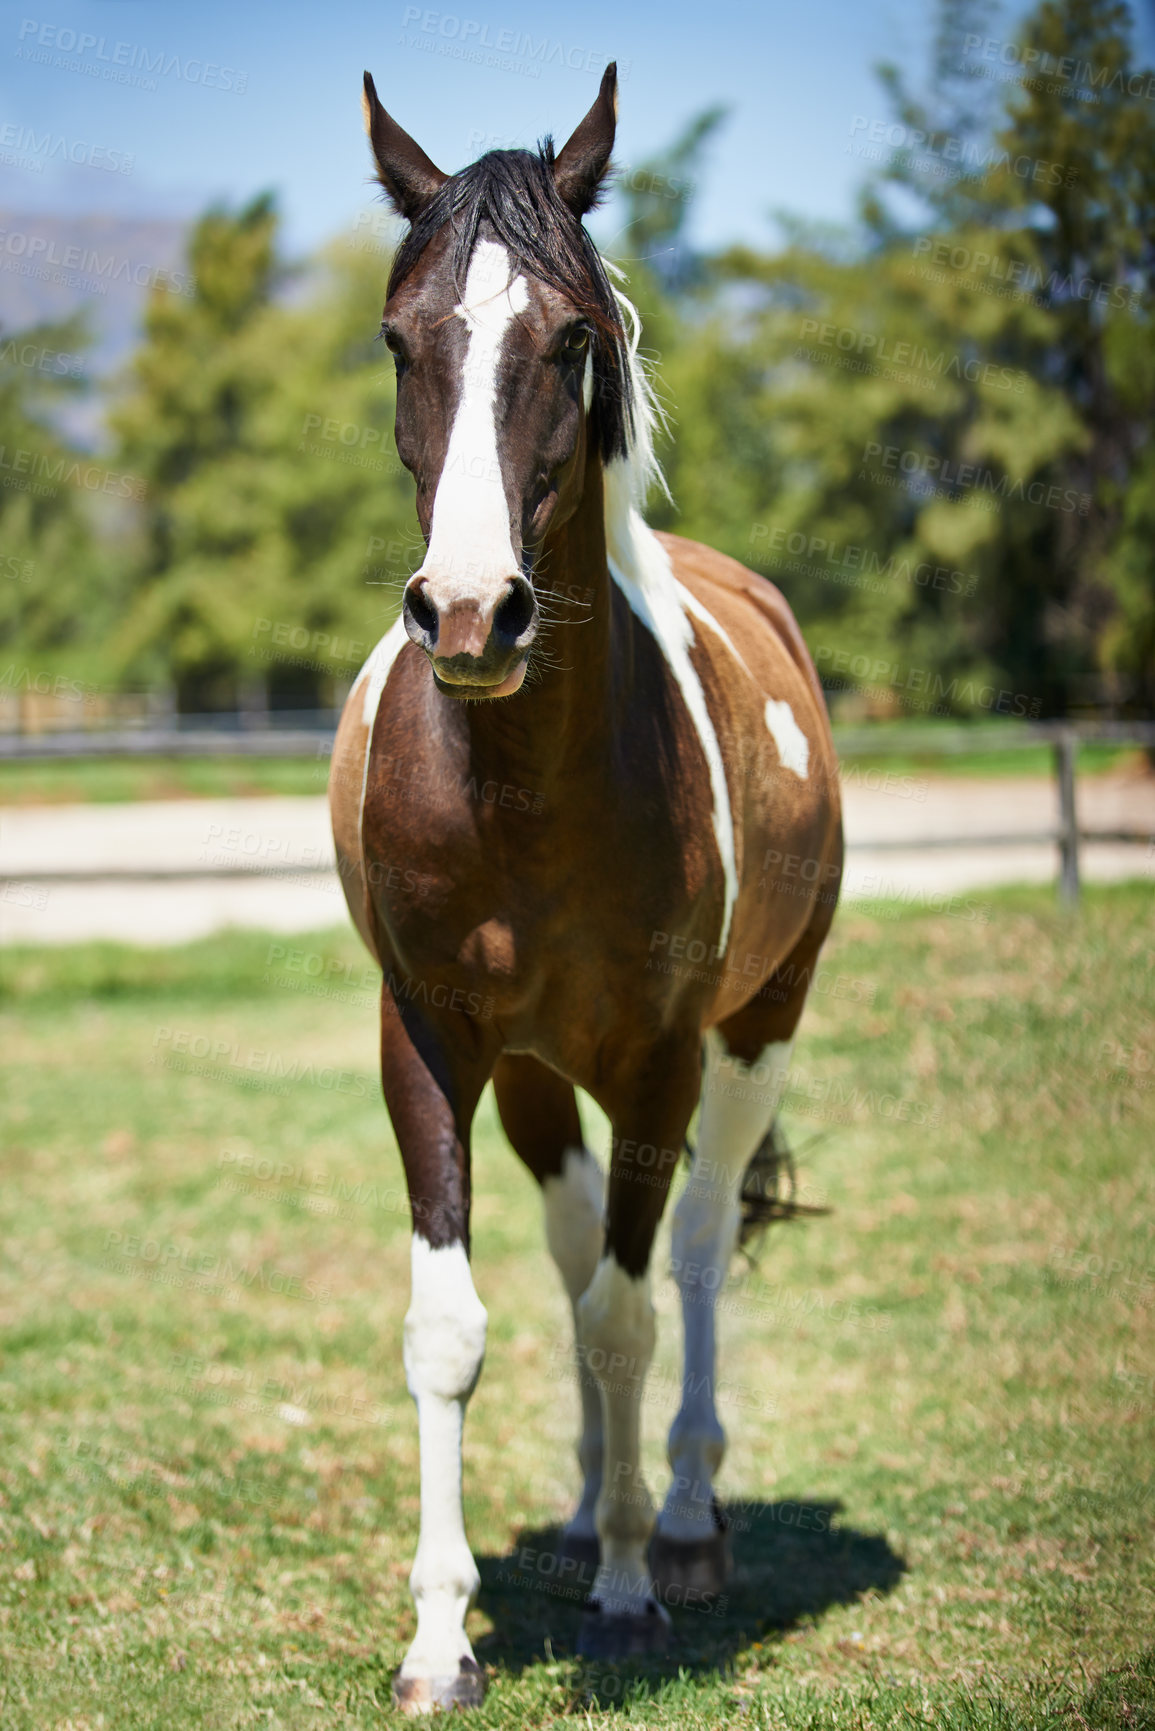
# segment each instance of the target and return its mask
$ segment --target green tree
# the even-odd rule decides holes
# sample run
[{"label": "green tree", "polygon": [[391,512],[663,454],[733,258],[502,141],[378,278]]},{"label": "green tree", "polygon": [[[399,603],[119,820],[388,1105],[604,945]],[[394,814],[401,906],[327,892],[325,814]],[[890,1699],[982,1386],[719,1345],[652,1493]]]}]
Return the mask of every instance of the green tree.
[{"label": "green tree", "polygon": [[662,381],[674,401],[679,433],[668,471],[686,530],[768,571],[786,590],[829,674],[853,652],[848,681],[881,688],[882,708],[1058,713],[1101,691],[1104,673],[1127,672],[1116,692],[1152,702],[1151,645],[1155,635],[1151,578],[1152,260],[1155,231],[1155,107],[1134,95],[1149,86],[1134,64],[1126,9],[1110,0],[1049,0],[1025,23],[1018,50],[1028,68],[1074,58],[1091,68],[1092,92],[1052,76],[994,86],[967,67],[966,36],[983,36],[986,7],[945,0],[926,95],[916,101],[893,70],[883,69],[903,140],[865,192],[860,235],[830,243],[800,228],[782,253],[735,249],[712,262],[709,290],[662,355]]},{"label": "green tree", "polygon": [[115,420],[125,461],[138,465],[151,480],[132,604],[115,644],[119,665],[175,682],[183,708],[232,707],[240,700],[304,707],[337,697],[396,608],[389,586],[400,580],[413,537],[409,487],[392,449],[393,379],[391,366],[372,364],[387,262],[379,250],[337,243],[307,271],[298,272],[294,297],[274,297],[288,276],[276,252],[276,214],[264,197],[234,216],[214,210],[195,227],[188,252],[197,292],[190,302],[155,294],[148,309],[145,338]]},{"label": "green tree", "polygon": [[61,429],[61,412],[86,387],[85,356],[89,336],[81,319],[14,330],[0,328],[0,639],[8,653],[19,648],[22,663],[32,657],[38,670],[56,669],[76,676],[87,653],[94,620],[94,596],[91,590],[96,555],[93,517],[84,480],[93,463]]},{"label": "green tree", "polygon": [[[1155,119],[1151,75],[1135,64],[1130,11],[1116,0],[1046,0],[1026,19],[1016,44],[996,65],[1011,64],[1000,116],[986,126],[946,93],[975,70],[966,61],[965,37],[984,35],[969,8],[944,5],[932,103],[915,102],[892,71],[885,76],[911,141],[896,153],[884,178],[914,197],[929,216],[921,244],[947,266],[925,275],[928,302],[936,300],[955,328],[978,334],[985,353],[1031,377],[1027,425],[966,420],[940,447],[946,457],[965,454],[1046,489],[1089,503],[1074,513],[1022,504],[1003,515],[991,543],[983,636],[1018,683],[1041,688],[1048,709],[1062,709],[1107,690],[1150,706],[1155,699],[1155,582],[1140,549],[1149,498],[1155,245]],[[888,252],[898,255],[911,238],[882,217],[883,201],[875,198],[869,213]],[[974,289],[1002,311],[982,321]],[[957,270],[952,258],[991,261]],[[950,154],[962,171],[943,175]]]}]

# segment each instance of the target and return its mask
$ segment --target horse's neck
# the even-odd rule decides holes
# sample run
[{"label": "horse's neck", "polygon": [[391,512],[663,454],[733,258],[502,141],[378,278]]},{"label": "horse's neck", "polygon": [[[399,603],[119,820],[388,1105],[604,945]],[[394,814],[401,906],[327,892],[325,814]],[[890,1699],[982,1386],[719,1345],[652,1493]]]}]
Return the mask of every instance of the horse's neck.
[{"label": "horse's neck", "polygon": [[536,776],[535,788],[564,775],[568,767],[598,750],[598,740],[611,731],[612,586],[607,556],[601,462],[591,455],[580,504],[565,524],[548,535],[537,564],[535,580],[543,622],[524,686],[514,699],[467,705],[473,758],[491,774]]}]

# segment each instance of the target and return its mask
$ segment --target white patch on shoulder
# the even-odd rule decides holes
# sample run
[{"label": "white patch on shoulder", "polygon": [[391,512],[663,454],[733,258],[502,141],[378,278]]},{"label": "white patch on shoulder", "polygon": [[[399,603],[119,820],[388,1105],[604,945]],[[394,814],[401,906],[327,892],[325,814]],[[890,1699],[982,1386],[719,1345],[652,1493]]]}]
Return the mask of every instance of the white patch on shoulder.
[{"label": "white patch on shoulder", "polygon": [[709,627],[724,644],[744,671],[750,673],[744,659],[728,634],[703,604],[687,589],[679,583],[678,587],[684,606],[696,618]]},{"label": "white patch on shoulder", "polygon": [[668,554],[631,500],[628,465],[616,463],[607,466],[605,477],[607,550],[610,573],[636,617],[649,629],[669,667],[698,734],[707,763],[713,797],[713,828],[724,875],[724,908],[718,947],[726,947],[738,889],[733,818],[722,752],[700,680],[689,657],[694,635],[689,614],[700,611],[674,576]]},{"label": "white patch on shoulder", "polygon": [[529,303],[528,285],[523,274],[510,281],[510,262],[506,247],[490,240],[477,243],[469,265],[462,303],[454,309],[469,331],[461,378],[461,393],[434,499],[429,546],[420,574],[451,580],[438,591],[441,605],[452,599],[452,586],[459,582],[467,594],[479,579],[509,578],[520,570],[512,545],[509,509],[502,476],[496,426],[496,387],[501,351],[507,327]]},{"label": "white patch on shoulder", "polygon": [[808,779],[809,743],[804,733],[799,726],[788,702],[769,699],[765,705],[765,716],[766,724],[774,740],[782,767],[792,772],[802,780]]},{"label": "white patch on shoulder", "polygon": [[354,682],[354,690],[364,681],[362,700],[362,721],[367,730],[359,802],[358,834],[361,833],[373,734],[378,709],[388,676],[400,650],[409,640],[400,616],[391,628],[374,647]]}]

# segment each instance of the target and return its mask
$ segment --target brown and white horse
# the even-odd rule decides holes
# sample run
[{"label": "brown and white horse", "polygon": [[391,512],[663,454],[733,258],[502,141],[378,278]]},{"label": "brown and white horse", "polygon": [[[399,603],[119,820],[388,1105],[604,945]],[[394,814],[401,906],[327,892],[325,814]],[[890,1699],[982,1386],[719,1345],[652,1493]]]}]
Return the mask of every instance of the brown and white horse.
[{"label": "brown and white horse", "polygon": [[[382,968],[382,1089],[404,1161],[414,1225],[403,1365],[419,1418],[421,1531],[411,1578],[418,1628],[393,1687],[409,1712],[480,1701],[484,1684],[464,1624],[480,1580],[462,1523],[463,1414],[482,1367],[487,1316],[470,1271],[470,1121],[490,1079],[509,1141],[541,1185],[546,1238],[572,1303],[578,1346],[584,1488],[564,1543],[570,1555],[599,1558],[580,1649],[607,1658],[664,1648],[670,1621],[658,1589],[682,1581],[717,1583],[725,1572],[726,1532],[712,1488],[725,1443],[716,1412],[714,1302],[735,1244],[743,1174],[771,1131],[809,978],[834,913],[843,859],[836,768],[821,688],[791,612],[774,586],[718,552],[647,528],[640,509],[653,476],[653,400],[637,354],[638,321],[581,225],[606,178],[615,133],[616,68],[608,67],[592,108],[563,149],[495,151],[448,178],[382,108],[366,73],[365,116],[380,182],[410,228],[391,269],[382,332],[397,362],[397,451],[414,476],[426,557],[405,587],[402,614],[358,675],[336,735],[330,794],[339,865],[354,922]],[[639,1468],[640,1401],[655,1334],[648,1275],[655,1233],[698,1096],[697,1152],[673,1219],[673,1249],[684,1314],[686,1383],[669,1439],[672,1488],[657,1519]],[[583,1142],[575,1085],[604,1108],[614,1131],[607,1175]]]}]

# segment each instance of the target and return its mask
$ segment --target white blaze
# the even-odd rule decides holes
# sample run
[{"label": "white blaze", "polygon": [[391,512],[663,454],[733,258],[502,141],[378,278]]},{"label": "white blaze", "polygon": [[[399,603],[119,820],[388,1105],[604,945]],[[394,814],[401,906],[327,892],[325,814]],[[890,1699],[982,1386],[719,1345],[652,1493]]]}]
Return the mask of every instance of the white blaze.
[{"label": "white blaze", "polygon": [[438,581],[437,594],[440,605],[476,593],[477,581],[506,580],[520,570],[512,544],[509,509],[503,484],[496,426],[496,383],[502,347],[507,327],[528,304],[528,289],[524,275],[509,282],[510,266],[506,248],[492,241],[478,242],[468,268],[463,301],[455,310],[469,330],[461,381],[461,394],[434,500],[429,548],[420,574]]}]

